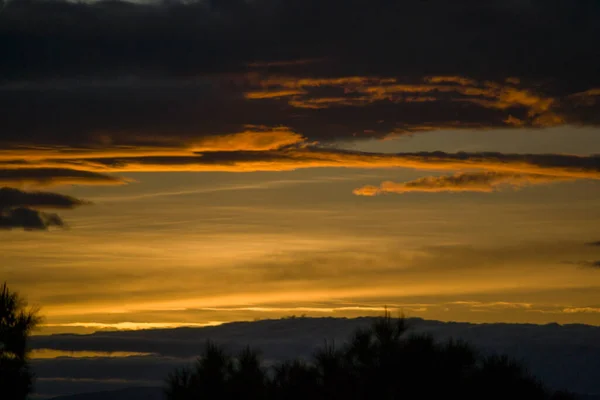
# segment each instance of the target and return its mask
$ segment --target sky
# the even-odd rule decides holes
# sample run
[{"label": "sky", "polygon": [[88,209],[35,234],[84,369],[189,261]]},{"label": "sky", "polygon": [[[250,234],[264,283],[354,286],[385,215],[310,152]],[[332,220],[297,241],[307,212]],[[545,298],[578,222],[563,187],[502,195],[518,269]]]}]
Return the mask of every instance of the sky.
[{"label": "sky", "polygon": [[594,0],[393,1],[389,0],[216,0],[150,2],[33,0],[4,0],[0,10],[0,278],[20,292],[45,316],[40,333],[216,325],[224,322],[298,315],[351,317],[382,314],[386,308],[410,316],[447,321],[600,324],[600,46],[600,4]]}]

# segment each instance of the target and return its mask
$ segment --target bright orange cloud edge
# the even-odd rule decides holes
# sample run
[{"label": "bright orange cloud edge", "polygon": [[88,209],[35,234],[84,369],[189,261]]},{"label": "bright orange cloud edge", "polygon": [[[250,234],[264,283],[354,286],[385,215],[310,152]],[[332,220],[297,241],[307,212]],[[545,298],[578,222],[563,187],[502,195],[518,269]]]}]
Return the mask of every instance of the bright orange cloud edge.
[{"label": "bright orange cloud edge", "polygon": [[[318,109],[336,107],[359,107],[382,101],[391,101],[395,103],[441,101],[444,95],[451,95],[449,101],[470,103],[487,109],[508,110],[514,108],[521,108],[527,111],[527,120],[522,120],[508,114],[505,119],[506,126],[521,127],[527,125],[542,127],[560,126],[566,123],[565,117],[559,111],[561,101],[557,98],[539,94],[529,88],[521,87],[519,78],[510,77],[500,83],[489,81],[479,82],[471,78],[459,76],[425,76],[420,83],[402,83],[396,78],[354,76],[327,78],[307,78],[284,76],[270,76],[263,78],[255,78],[258,88],[245,92],[244,96],[251,100],[274,99],[287,102],[292,107],[299,108]],[[594,104],[593,97],[600,93],[600,89],[591,89],[585,92],[566,96],[572,99],[587,99],[585,104]],[[313,89],[327,87],[344,91],[342,96],[324,96]]]},{"label": "bright orange cloud edge", "polygon": [[[0,175],[0,182],[10,183],[21,180],[28,183],[41,185],[56,182],[86,184],[90,183],[121,184],[126,181],[108,174],[130,172],[202,172],[217,171],[228,172],[289,171],[298,169],[331,167],[338,168],[390,169],[399,168],[423,170],[471,172],[492,172],[497,175],[487,175],[488,181],[480,184],[480,191],[503,184],[515,186],[573,179],[600,179],[600,157],[591,157],[560,155],[529,155],[490,153],[411,153],[389,154],[352,152],[306,145],[287,147],[276,150],[248,152],[240,151],[205,153],[197,154],[189,152],[185,155],[163,157],[147,156],[106,158],[101,152],[79,159],[40,158],[38,154],[31,164],[36,168],[23,168],[22,163],[12,164],[6,161],[1,175],[12,179],[3,179]],[[404,185],[402,190],[423,189],[426,185],[412,183]],[[41,176],[36,178],[34,174],[24,173],[38,170]],[[462,182],[463,186],[467,184],[474,188],[473,177],[470,182]],[[74,162],[78,170],[68,170]],[[459,190],[461,185],[445,185]],[[63,174],[51,177],[53,171]],[[77,172],[71,176],[63,171]],[[429,182],[432,188],[435,182]]]},{"label": "bright orange cloud edge", "polygon": [[359,196],[375,196],[385,194],[401,194],[415,192],[431,193],[454,192],[472,192],[489,193],[506,189],[519,189],[527,186],[548,184],[558,182],[571,181],[577,178],[572,177],[530,174],[524,174],[500,172],[488,172],[457,173],[453,175],[431,176],[401,183],[389,181],[382,182],[379,186],[368,185],[355,189],[353,193]]}]

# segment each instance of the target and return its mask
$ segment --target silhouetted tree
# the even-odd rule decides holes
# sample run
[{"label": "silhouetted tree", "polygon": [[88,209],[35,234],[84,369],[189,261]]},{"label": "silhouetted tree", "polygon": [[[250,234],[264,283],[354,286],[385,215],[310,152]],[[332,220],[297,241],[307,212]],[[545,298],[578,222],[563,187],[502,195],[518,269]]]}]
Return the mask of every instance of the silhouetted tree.
[{"label": "silhouetted tree", "polygon": [[231,357],[222,348],[211,342],[207,342],[202,355],[193,367],[179,368],[168,375],[165,393],[167,400],[227,399],[265,399],[267,395],[267,378],[258,353],[247,347],[235,358]]},{"label": "silhouetted tree", "polygon": [[360,329],[354,332],[349,341],[339,348],[330,342],[315,351],[311,363],[300,360],[287,361],[274,366],[269,374],[263,370],[257,353],[247,348],[235,358],[231,358],[219,347],[209,343],[194,369],[176,370],[167,381],[168,400],[228,399],[285,400],[363,400],[430,399],[455,398],[463,400],[498,399],[559,400],[574,399],[570,394],[561,392],[551,393],[518,362],[505,356],[481,356],[465,342],[452,340],[439,344],[429,335],[406,335],[407,327],[404,318],[392,318],[387,311],[383,317],[375,321],[369,329]]},{"label": "silhouetted tree", "polygon": [[222,348],[209,341],[206,345],[203,356],[196,362],[194,373],[191,380],[192,392],[194,399],[205,398],[223,398],[226,391],[232,368],[232,359]]},{"label": "silhouetted tree", "polygon": [[40,320],[36,310],[29,308],[23,298],[17,293],[10,290],[5,282],[0,288],[0,398],[19,400],[26,399],[33,388],[33,375],[28,364],[28,339],[32,330],[36,327]]},{"label": "silhouetted tree", "polygon": [[230,374],[230,379],[228,383],[228,391],[230,399],[265,399],[267,392],[267,377],[262,365],[259,353],[247,347],[239,353],[233,364],[233,368]]},{"label": "silhouetted tree", "polygon": [[520,396],[525,399],[542,399],[547,398],[545,389],[542,384],[525,369],[523,365],[512,359],[506,356],[493,355],[484,358],[476,373],[473,386],[480,393],[478,394],[491,400]]},{"label": "silhouetted tree", "polygon": [[316,350],[313,356],[314,364],[318,377],[317,383],[320,388],[320,397],[324,399],[329,399],[333,400],[342,399],[347,400],[352,393],[348,390],[352,388],[353,380],[343,350],[335,348],[335,343],[325,343],[324,347]]},{"label": "silhouetted tree", "polygon": [[165,394],[168,400],[185,400],[193,398],[192,389],[193,391],[192,382],[192,371],[188,368],[178,368],[171,372],[167,378],[167,385],[165,389]]},{"label": "silhouetted tree", "polygon": [[317,369],[303,361],[299,360],[295,360],[282,363],[274,367],[274,375],[271,382],[269,394],[269,398],[276,399],[303,400],[310,399],[318,396],[319,392],[319,375]]}]

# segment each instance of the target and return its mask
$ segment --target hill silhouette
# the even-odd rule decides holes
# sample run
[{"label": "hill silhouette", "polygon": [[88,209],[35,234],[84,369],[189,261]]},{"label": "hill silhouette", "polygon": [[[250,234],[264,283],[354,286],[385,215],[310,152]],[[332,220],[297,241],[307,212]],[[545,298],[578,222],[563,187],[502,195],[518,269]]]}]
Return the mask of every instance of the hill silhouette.
[{"label": "hill silhouette", "polygon": [[370,327],[357,329],[343,345],[336,347],[335,343],[327,343],[316,349],[309,361],[299,358],[278,363],[270,368],[265,368],[259,351],[246,347],[235,355],[228,353],[223,346],[208,341],[201,355],[193,365],[177,369],[168,375],[165,391],[167,400],[196,400],[201,398],[272,400],[365,400],[369,399],[394,400],[423,398],[430,399],[455,398],[470,400],[485,398],[491,400],[521,399],[536,400],[576,400],[574,394],[548,389],[519,362],[504,355],[482,355],[467,342],[451,339],[438,344],[430,335],[408,334],[405,318],[392,318],[388,312],[384,316],[375,320]]},{"label": "hill silhouette", "polygon": [[152,387],[141,387],[139,388],[129,388],[112,391],[106,391],[90,393],[85,393],[73,395],[55,397],[50,400],[164,400],[163,392],[160,388]]},{"label": "hill silhouette", "polygon": [[[152,355],[120,358],[104,357],[33,360],[34,370],[39,379],[36,383],[36,392],[47,397],[85,392],[104,391],[136,386],[161,386],[166,375],[175,368],[192,363],[201,353],[207,340],[213,340],[235,355],[248,344],[262,350],[265,363],[269,365],[299,357],[309,359],[316,347],[322,346],[325,339],[341,346],[354,329],[368,327],[375,319],[367,317],[349,319],[343,318],[292,318],[230,323],[214,327],[102,332],[86,335],[65,334],[32,337],[33,348],[49,348],[71,351],[75,350],[148,352]],[[555,389],[564,389],[583,394],[600,394],[600,383],[594,371],[600,371],[600,327],[577,324],[564,325],[554,324],[541,325],[527,324],[481,324],[433,321],[408,317],[407,322],[414,334],[430,334],[439,342],[452,338],[465,340],[485,354],[503,353],[523,361],[530,371]],[[548,362],[548,354],[552,354],[552,363]]]}]

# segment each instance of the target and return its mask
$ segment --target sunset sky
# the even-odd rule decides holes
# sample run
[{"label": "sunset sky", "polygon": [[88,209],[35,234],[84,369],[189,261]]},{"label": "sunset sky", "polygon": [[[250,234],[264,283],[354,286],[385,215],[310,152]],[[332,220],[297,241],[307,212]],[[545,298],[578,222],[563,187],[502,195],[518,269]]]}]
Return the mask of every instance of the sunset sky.
[{"label": "sunset sky", "polygon": [[224,0],[145,2],[4,0],[0,16],[0,277],[42,309],[45,318],[42,333],[202,325],[294,315],[329,316],[380,315],[385,308],[428,319],[480,322],[583,323],[600,325],[600,50],[600,3],[594,0],[391,1],[387,0]]}]

